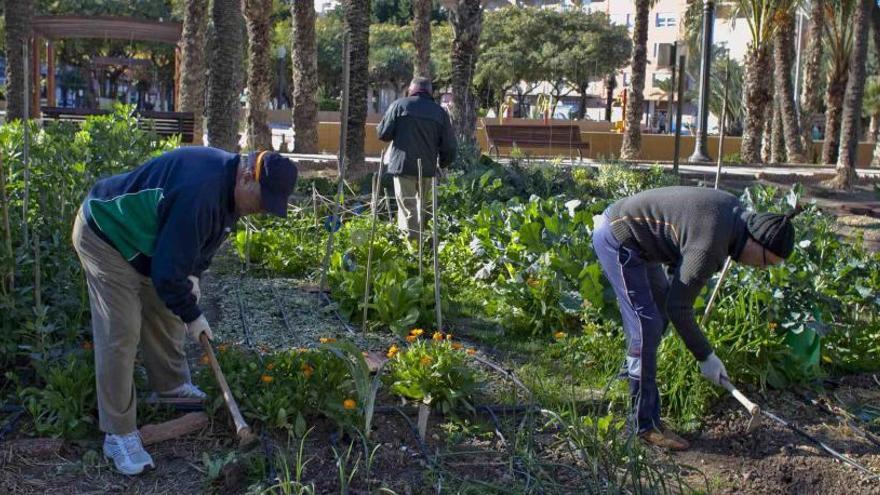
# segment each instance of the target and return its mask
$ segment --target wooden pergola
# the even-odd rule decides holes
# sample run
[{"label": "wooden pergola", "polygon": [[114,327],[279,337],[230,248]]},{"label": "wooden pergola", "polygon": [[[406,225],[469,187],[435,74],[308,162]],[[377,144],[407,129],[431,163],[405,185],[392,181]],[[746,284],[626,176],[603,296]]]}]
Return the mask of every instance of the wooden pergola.
[{"label": "wooden pergola", "polygon": [[178,108],[180,79],[179,75],[180,61],[179,41],[182,33],[182,25],[178,22],[146,20],[126,17],[94,16],[35,16],[32,21],[32,33],[29,51],[30,58],[31,102],[30,106],[36,113],[40,107],[40,68],[43,43],[46,43],[47,63],[47,106],[55,107],[55,70],[54,41],[61,39],[109,39],[135,41],[147,41],[167,43],[175,45],[174,108]]}]

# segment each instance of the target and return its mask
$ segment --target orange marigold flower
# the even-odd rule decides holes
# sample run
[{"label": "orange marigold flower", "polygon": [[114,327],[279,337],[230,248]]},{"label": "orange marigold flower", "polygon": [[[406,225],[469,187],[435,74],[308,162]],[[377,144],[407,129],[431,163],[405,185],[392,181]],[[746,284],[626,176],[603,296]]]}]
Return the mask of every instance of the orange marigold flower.
[{"label": "orange marigold flower", "polygon": [[295,350],[299,353],[305,353],[309,350],[308,349],[300,347]]},{"label": "orange marigold flower", "polygon": [[410,331],[410,335],[417,337],[421,336],[424,332],[424,330],[419,328],[415,328]]},{"label": "orange marigold flower", "polygon": [[272,383],[271,382],[275,379],[271,376],[265,374],[261,376],[261,381],[266,384]]},{"label": "orange marigold flower", "polygon": [[466,351],[468,355],[472,356],[476,354],[477,353],[476,349],[470,348]]},{"label": "orange marigold flower", "polygon": [[434,360],[429,356],[423,356],[420,360],[420,364],[423,366],[427,366],[431,364]]},{"label": "orange marigold flower", "polygon": [[209,357],[206,355],[202,355],[200,359],[200,363],[203,365],[208,365],[210,362]]},{"label": "orange marigold flower", "polygon": [[303,373],[306,378],[310,378],[313,374],[314,372],[314,368],[312,367],[307,363],[303,363],[301,369]]},{"label": "orange marigold flower", "polygon": [[770,322],[768,326],[770,331],[775,331],[778,325],[778,324],[774,322]]},{"label": "orange marigold flower", "polygon": [[274,369],[275,368],[275,364],[273,363],[269,363],[268,365],[267,363],[266,369],[270,371]]},{"label": "orange marigold flower", "polygon": [[346,399],[343,401],[343,405],[344,409],[348,410],[352,410],[356,408],[357,404],[355,400],[351,399]]},{"label": "orange marigold flower", "polygon": [[417,336],[413,335],[409,335],[405,337],[405,339],[408,343],[412,343],[416,341],[417,340]]},{"label": "orange marigold flower", "polygon": [[399,348],[395,345],[397,344],[392,344],[390,348],[388,349],[387,354],[386,354],[389,359],[394,357],[398,354],[399,350]]},{"label": "orange marigold flower", "polygon": [[463,348],[463,344],[459,342],[456,342],[452,343],[452,348],[455,350],[460,350]]},{"label": "orange marigold flower", "polygon": [[565,332],[559,331],[553,335],[556,340],[560,340],[564,339],[567,335]]},{"label": "orange marigold flower", "polygon": [[323,337],[319,339],[319,342],[323,344],[333,343],[337,341],[336,340],[335,338],[331,338]]},{"label": "orange marigold flower", "polygon": [[432,339],[435,341],[442,341],[444,337],[442,332],[438,331],[435,331],[432,336]]},{"label": "orange marigold flower", "polygon": [[218,351],[222,353],[227,351],[229,346],[227,345],[229,344],[220,344],[218,347]]}]

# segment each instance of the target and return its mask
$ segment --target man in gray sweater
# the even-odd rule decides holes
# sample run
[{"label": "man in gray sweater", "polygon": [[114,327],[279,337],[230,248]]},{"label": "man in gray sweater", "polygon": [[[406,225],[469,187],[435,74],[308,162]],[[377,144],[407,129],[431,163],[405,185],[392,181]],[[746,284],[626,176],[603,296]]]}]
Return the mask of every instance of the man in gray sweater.
[{"label": "man in gray sweater", "polygon": [[657,351],[668,323],[672,322],[686,346],[699,362],[701,374],[717,386],[728,379],[726,370],[697,323],[693,307],[696,298],[714,273],[721,269],[727,257],[748,266],[765,267],[780,263],[792,253],[794,245],[794,231],[791,220],[798,210],[787,215],[748,212],[732,194],[712,189],[679,186],[648,190],[616,202],[609,207],[594,229],[593,244],[602,269],[617,295],[627,341],[626,367],[638,432],[646,442],[676,450],[688,449],[688,443],[660,423],[660,400],[656,382],[656,363]]}]

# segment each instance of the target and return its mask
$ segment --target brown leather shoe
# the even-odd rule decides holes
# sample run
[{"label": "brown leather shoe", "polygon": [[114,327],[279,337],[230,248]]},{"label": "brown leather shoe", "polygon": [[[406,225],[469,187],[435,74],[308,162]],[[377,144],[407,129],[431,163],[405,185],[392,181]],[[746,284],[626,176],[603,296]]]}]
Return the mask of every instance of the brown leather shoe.
[{"label": "brown leather shoe", "polygon": [[639,434],[639,437],[646,443],[670,450],[675,451],[680,451],[687,450],[690,446],[690,444],[670,429],[662,430],[654,428]]}]

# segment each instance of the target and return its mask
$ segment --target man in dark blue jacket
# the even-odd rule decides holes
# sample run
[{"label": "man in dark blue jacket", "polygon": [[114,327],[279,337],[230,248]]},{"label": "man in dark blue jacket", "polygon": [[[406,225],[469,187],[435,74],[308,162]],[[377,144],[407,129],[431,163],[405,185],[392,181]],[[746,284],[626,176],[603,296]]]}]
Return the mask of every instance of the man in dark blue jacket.
[{"label": "man in dark blue jacket", "polygon": [[[431,188],[431,179],[437,172],[436,167],[439,155],[439,167],[446,167],[452,163],[456,154],[456,139],[448,115],[444,109],[432,99],[431,80],[417,76],[410,84],[407,97],[394,101],[387,110],[377,129],[379,140],[392,143],[386,156],[388,174],[394,177],[395,196],[398,207],[398,227],[412,238],[418,237],[420,220],[424,221],[424,206]],[[423,181],[421,201],[417,201],[418,190],[419,160],[421,164]]]},{"label": "man in dark blue jacket", "polygon": [[201,147],[185,147],[163,154],[129,172],[98,181],[86,197],[74,226],[72,238],[86,275],[91,306],[100,430],[106,433],[103,450],[121,473],[134,475],[155,464],[140,442],[136,424],[136,404],[133,374],[138,342],[142,343],[143,360],[151,387],[159,396],[204,398],[204,393],[192,384],[184,352],[184,333],[197,342],[202,332],[212,339],[210,326],[198,304],[200,295],[198,280],[239,217],[262,212],[285,217],[288,197],[295,186],[298,171],[291,161],[274,152],[253,153],[246,158],[216,149]]}]

